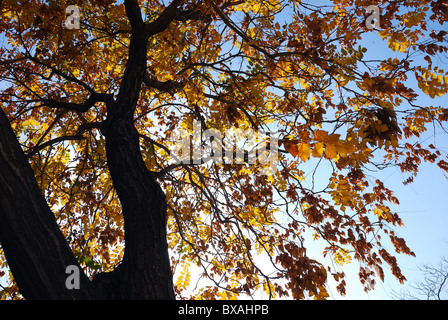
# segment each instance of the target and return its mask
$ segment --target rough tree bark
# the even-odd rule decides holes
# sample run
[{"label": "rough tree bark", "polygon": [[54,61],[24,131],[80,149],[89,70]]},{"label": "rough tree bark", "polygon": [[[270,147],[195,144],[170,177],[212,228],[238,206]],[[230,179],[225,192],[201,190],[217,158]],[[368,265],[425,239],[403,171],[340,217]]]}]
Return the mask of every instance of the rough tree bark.
[{"label": "rough tree bark", "polygon": [[146,73],[146,46],[149,35],[144,28],[138,8],[131,6],[126,6],[127,12],[133,28],[130,45],[128,62],[124,73],[122,85],[116,100],[107,104],[108,115],[103,130],[106,140],[106,150],[109,170],[122,207],[125,224],[125,241],[126,245],[123,261],[119,270],[119,294],[116,289],[111,291],[128,298],[174,299],[174,293],[166,237],[166,201],[163,193],[159,185],[146,168],[140,152],[139,135],[133,124],[133,115],[139,96],[141,86]]},{"label": "rough tree bark", "polygon": [[67,290],[65,285],[66,277],[65,271],[67,266],[72,265],[79,266],[56,222],[54,215],[48,206],[37,183],[32,169],[16,138],[8,120],[2,109],[0,107],[0,242],[11,270],[23,296],[28,299],[77,299],[98,298],[97,292],[86,275],[81,274],[80,285],[83,290]]},{"label": "rough tree bark", "polygon": [[80,289],[68,290],[65,285],[67,275],[65,271],[67,266],[72,265],[79,266],[40,190],[31,167],[26,158],[4,112],[0,108],[0,241],[12,272],[22,294],[27,299],[174,299],[173,282],[169,260],[166,236],[166,201],[164,193],[155,179],[147,169],[143,161],[140,151],[138,133],[133,123],[133,117],[146,71],[147,42],[151,36],[165,30],[172,21],[185,15],[177,8],[182,1],[174,0],[157,19],[148,24],[144,23],[136,0],[125,0],[125,7],[132,29],[128,60],[119,93],[115,99],[108,97],[105,101],[108,114],[102,130],[105,137],[108,166],[114,185],[121,203],[125,226],[125,251],[122,263],[112,272],[100,274],[92,280],[81,272]]}]

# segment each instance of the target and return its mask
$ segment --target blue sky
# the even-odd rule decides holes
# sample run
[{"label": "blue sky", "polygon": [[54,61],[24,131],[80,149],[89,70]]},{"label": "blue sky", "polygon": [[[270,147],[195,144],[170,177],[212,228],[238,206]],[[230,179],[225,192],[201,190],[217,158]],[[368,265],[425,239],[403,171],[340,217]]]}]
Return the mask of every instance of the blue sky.
[{"label": "blue sky", "polygon": [[[397,259],[404,275],[409,280],[402,286],[391,274],[386,272],[385,282],[377,284],[374,291],[366,295],[356,279],[347,281],[347,299],[392,299],[392,290],[399,291],[405,289],[411,289],[409,285],[423,279],[419,268],[424,264],[430,263],[437,264],[443,256],[448,256],[448,209],[446,205],[448,186],[448,180],[443,171],[434,164],[423,163],[412,184],[404,186],[403,182],[408,176],[401,173],[400,168],[391,168],[386,170],[378,175],[387,187],[391,189],[400,201],[400,205],[391,206],[402,218],[405,226],[394,228],[397,235],[404,238],[411,249],[416,254],[416,258],[397,254]],[[448,154],[448,135],[439,126],[429,127],[427,132],[419,139],[410,139],[410,144],[420,141],[424,141],[423,146],[431,143],[441,150],[443,158]],[[383,59],[391,53],[384,41],[373,32],[361,40],[368,50],[367,54],[373,59]],[[417,104],[423,106],[439,106],[448,107],[446,96],[433,99],[422,94],[417,100]],[[427,66],[423,59],[423,55],[418,55],[413,58],[415,65]],[[448,56],[445,60],[438,60],[440,68],[447,70]],[[410,86],[417,92],[421,94],[415,82],[410,80]]]},{"label": "blue sky", "polygon": [[[392,167],[377,173],[372,173],[373,177],[381,180],[394,194],[400,201],[400,205],[391,205],[391,209],[399,214],[404,223],[405,227],[394,227],[395,234],[405,239],[411,250],[415,253],[417,257],[411,257],[401,254],[396,254],[399,266],[407,279],[404,285],[400,284],[391,273],[389,268],[385,267],[385,279],[384,283],[380,281],[375,285],[375,290],[365,293],[358,277],[359,263],[353,259],[350,265],[344,265],[343,270],[347,276],[346,296],[342,297],[338,295],[334,283],[329,282],[329,292],[333,299],[394,299],[393,291],[412,290],[410,285],[424,279],[419,267],[429,263],[437,264],[443,256],[448,256],[448,209],[444,202],[448,192],[448,180],[443,171],[434,164],[422,163],[413,183],[405,186],[403,182],[410,176],[402,173],[398,167]],[[388,48],[387,41],[383,41],[376,31],[364,33],[359,44],[367,49],[364,60],[381,60],[390,57],[405,58],[404,54],[395,53]],[[442,153],[442,158],[448,154],[448,135],[438,126],[433,127],[430,125],[427,132],[418,139],[411,139],[407,142],[412,144],[418,141],[424,141],[423,146],[433,143]],[[423,94],[419,89],[415,80],[409,79],[409,86],[415,90],[420,96],[417,100],[417,104],[421,106],[442,106],[448,108],[446,96],[433,99]],[[424,54],[412,55],[413,65],[427,66],[427,62],[423,60]],[[441,69],[448,70],[448,56],[444,60],[432,59]],[[311,254],[319,255],[319,244],[312,244],[307,251]],[[393,245],[388,244],[388,239],[384,239],[382,243],[389,248],[389,253],[394,253]],[[328,1],[307,1],[316,5],[329,2]],[[403,108],[409,108],[404,103]]]},{"label": "blue sky", "polygon": [[[391,169],[389,174],[385,172],[383,180],[395,193],[401,204],[393,207],[403,220],[405,226],[394,228],[395,232],[406,240],[409,247],[416,254],[415,258],[400,254],[396,255],[400,268],[408,280],[403,286],[386,270],[384,283],[378,282],[374,290],[366,294],[363,290],[357,277],[358,265],[356,261],[352,262],[352,266],[348,265],[346,271],[348,277],[347,282],[347,295],[343,297],[334,296],[338,299],[393,299],[392,290],[398,291],[408,289],[412,291],[411,284],[423,279],[419,267],[427,263],[438,263],[443,256],[448,256],[448,209],[445,203],[448,186],[448,180],[436,165],[423,164],[418,175],[415,179],[413,184],[405,186],[401,183],[405,178],[398,169],[395,171]],[[336,290],[331,291],[336,294]]]},{"label": "blue sky", "polygon": [[392,290],[399,291],[403,289],[412,289],[409,285],[423,279],[419,267],[427,263],[438,263],[441,257],[448,255],[447,245],[448,235],[446,231],[448,226],[448,219],[447,208],[444,202],[448,188],[448,181],[436,166],[423,165],[419,174],[412,185],[402,186],[403,178],[399,172],[391,175],[386,181],[394,185],[393,189],[400,200],[400,206],[396,206],[397,211],[403,219],[405,226],[400,228],[395,228],[396,233],[406,239],[408,245],[416,254],[415,258],[402,255],[397,255],[400,268],[408,280],[404,285],[399,284],[390,274],[386,274],[385,282],[377,285],[373,293],[365,294],[356,290],[352,292],[348,289],[347,298],[378,299],[390,299]]}]

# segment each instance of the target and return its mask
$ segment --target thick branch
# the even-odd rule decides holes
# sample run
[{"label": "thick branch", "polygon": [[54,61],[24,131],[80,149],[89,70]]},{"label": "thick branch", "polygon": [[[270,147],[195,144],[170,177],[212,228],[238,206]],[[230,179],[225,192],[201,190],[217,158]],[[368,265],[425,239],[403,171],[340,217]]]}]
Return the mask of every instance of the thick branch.
[{"label": "thick branch", "polygon": [[185,85],[183,82],[178,82],[171,80],[164,81],[164,82],[156,80],[153,79],[148,76],[146,76],[143,80],[144,84],[148,87],[157,89],[158,91],[165,92],[169,93],[177,90],[181,88]]},{"label": "thick branch", "polygon": [[[165,29],[174,18],[177,6],[181,1],[173,1],[154,22],[143,26],[141,22],[141,15],[139,11],[137,1],[125,1],[126,9],[132,28],[127,64],[116,100],[107,106],[107,116],[103,132],[106,142],[106,152],[109,171],[112,178],[113,184],[121,203],[125,226],[125,250],[123,261],[118,270],[112,275],[119,283],[117,297],[128,299],[174,299],[174,293],[166,235],[166,225],[167,219],[165,195],[157,182],[147,169],[140,151],[139,135],[134,125],[134,112],[140,95],[141,87],[146,75],[147,40],[149,36]],[[153,85],[159,86],[163,83],[153,82]]]},{"label": "thick branch", "polygon": [[150,23],[145,25],[145,31],[147,39],[152,36],[166,30],[171,22],[176,19],[179,14],[178,6],[184,1],[182,0],[173,0],[169,6],[162,12],[158,18]]},{"label": "thick branch", "polygon": [[111,94],[106,94],[92,93],[88,99],[82,104],[69,102],[60,101],[53,99],[42,99],[41,101],[43,106],[54,108],[60,108],[78,112],[87,112],[91,108],[98,102],[102,102],[109,103],[111,102],[113,98]]},{"label": "thick branch", "polygon": [[65,283],[67,277],[65,273],[67,266],[72,265],[80,267],[57,224],[54,215],[48,206],[44,197],[35,179],[33,171],[26,158],[11,128],[8,119],[0,107],[0,241],[11,270],[22,294],[27,299],[79,299],[98,298],[96,291],[85,274],[81,271],[80,290],[68,290]]},{"label": "thick branch", "polygon": [[127,15],[132,28],[135,30],[141,28],[143,24],[143,21],[140,8],[137,0],[126,0],[124,1],[126,13]]},{"label": "thick branch", "polygon": [[185,10],[183,11],[179,11],[176,16],[174,20],[180,21],[184,21],[193,20],[202,21],[208,23],[212,21],[212,19],[210,15],[205,14],[199,10]]}]

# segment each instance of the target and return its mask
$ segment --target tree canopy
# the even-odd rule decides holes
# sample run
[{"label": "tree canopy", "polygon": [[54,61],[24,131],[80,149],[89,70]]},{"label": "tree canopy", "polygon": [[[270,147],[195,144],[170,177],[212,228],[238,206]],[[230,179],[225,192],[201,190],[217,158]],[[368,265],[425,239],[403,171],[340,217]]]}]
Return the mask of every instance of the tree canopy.
[{"label": "tree canopy", "polygon": [[[159,232],[142,228],[131,229],[122,213],[153,194],[151,188],[135,193],[120,183],[126,180],[139,181],[140,174],[122,174],[133,159],[141,157],[150,177],[157,181],[166,197],[166,236],[176,298],[227,299],[263,294],[270,298],[328,298],[327,280],[333,278],[341,295],[345,293],[344,264],[359,261],[359,277],[367,291],[372,278],[384,279],[385,272],[390,272],[401,282],[405,280],[394,255],[414,253],[392,229],[403,224],[399,215],[390,208],[400,200],[372,171],[395,165],[409,176],[404,183],[411,183],[422,162],[433,163],[448,173],[447,156],[435,145],[419,138],[435,125],[443,129],[448,117],[447,106],[421,104],[420,96],[439,97],[448,92],[448,74],[439,63],[446,57],[448,8],[444,0],[376,1],[377,20],[372,23],[371,1],[355,0],[310,1],[288,0],[171,0],[13,1],[5,0],[0,3],[0,109],[5,114],[34,173],[34,177],[69,246],[88,278],[113,272],[120,264],[133,232]],[[0,274],[6,282],[1,291],[1,298],[20,297],[14,274],[6,271],[8,252],[0,255]],[[237,147],[246,151],[241,159],[225,160],[209,156],[223,147],[235,154]],[[248,161],[252,151],[276,156],[276,162]],[[179,145],[190,147],[191,154],[182,154],[184,162],[177,158]],[[220,143],[204,133],[213,129],[224,137]],[[324,245],[323,252],[315,253],[309,247],[316,241]],[[253,141],[254,134],[263,134],[264,141]],[[372,39],[388,49],[379,52]],[[318,257],[332,257],[334,265]],[[75,26],[77,9],[80,15],[79,26]],[[234,132],[238,144],[229,143]],[[0,180],[0,192],[7,190]]]}]

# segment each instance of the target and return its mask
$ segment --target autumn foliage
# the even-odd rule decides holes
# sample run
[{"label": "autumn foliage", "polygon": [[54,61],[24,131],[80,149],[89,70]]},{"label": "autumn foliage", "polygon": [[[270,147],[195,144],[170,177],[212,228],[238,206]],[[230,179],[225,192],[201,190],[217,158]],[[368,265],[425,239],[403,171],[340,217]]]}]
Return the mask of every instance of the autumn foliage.
[{"label": "autumn foliage", "polygon": [[[141,16],[144,24],[157,21],[147,42],[146,69],[137,89],[139,97],[131,115],[139,136],[141,154],[146,167],[165,192],[167,201],[167,238],[177,298],[223,299],[262,295],[272,298],[329,298],[327,283],[331,277],[342,295],[346,292],[344,264],[359,262],[359,276],[367,291],[372,278],[382,279],[390,271],[401,283],[405,278],[396,261],[395,254],[414,254],[393,230],[403,222],[391,208],[400,202],[386,184],[373,176],[370,170],[398,166],[410,184],[422,162],[434,163],[448,173],[448,160],[443,151],[419,138],[432,126],[443,127],[448,118],[447,107],[420,102],[425,95],[431,100],[448,93],[448,74],[438,63],[446,57],[448,8],[444,0],[369,1],[355,0],[311,1],[262,0],[230,1],[174,0],[170,6],[168,1],[138,0],[15,1],[3,0],[0,6],[0,103],[34,171],[36,179],[72,251],[90,278],[100,273],[113,271],[123,259],[125,229],[121,206],[108,165],[105,130],[109,102],[116,99],[128,78],[122,77],[132,56],[131,36],[140,25],[133,15]],[[278,164],[275,170],[267,165],[230,162],[178,163],[172,156],[179,130],[193,131],[193,121],[201,122],[202,130],[213,128],[224,134],[236,128],[275,133],[279,140]],[[0,292],[2,299],[21,297],[4,255],[0,255],[1,279],[9,284]],[[66,6],[76,4],[81,12],[80,29],[65,28]],[[366,6],[374,4],[381,8],[380,29],[368,28]],[[319,242],[324,251],[314,253],[310,246]],[[213,142],[203,136],[199,143],[205,148]],[[388,50],[374,48],[379,44]]]}]

